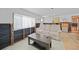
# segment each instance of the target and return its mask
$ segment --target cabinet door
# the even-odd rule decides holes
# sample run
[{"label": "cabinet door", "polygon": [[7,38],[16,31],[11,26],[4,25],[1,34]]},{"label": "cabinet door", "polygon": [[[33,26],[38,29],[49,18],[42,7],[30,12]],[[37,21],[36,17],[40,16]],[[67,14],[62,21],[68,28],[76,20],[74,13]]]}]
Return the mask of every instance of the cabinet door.
[{"label": "cabinet door", "polygon": [[0,49],[1,49],[9,45],[10,44],[11,36],[10,37],[11,33],[11,29],[10,24],[0,24]]}]

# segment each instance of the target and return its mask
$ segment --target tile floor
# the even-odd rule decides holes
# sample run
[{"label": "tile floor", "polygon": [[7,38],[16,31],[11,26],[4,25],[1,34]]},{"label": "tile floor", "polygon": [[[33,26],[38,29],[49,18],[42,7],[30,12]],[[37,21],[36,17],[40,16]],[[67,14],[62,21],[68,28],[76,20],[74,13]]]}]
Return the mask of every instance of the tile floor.
[{"label": "tile floor", "polygon": [[[4,50],[39,50],[39,49],[31,45],[28,45],[28,41],[27,38],[24,39],[14,44],[3,49]],[[62,41],[53,40],[52,38],[52,48],[49,50],[63,50],[64,49]]]}]

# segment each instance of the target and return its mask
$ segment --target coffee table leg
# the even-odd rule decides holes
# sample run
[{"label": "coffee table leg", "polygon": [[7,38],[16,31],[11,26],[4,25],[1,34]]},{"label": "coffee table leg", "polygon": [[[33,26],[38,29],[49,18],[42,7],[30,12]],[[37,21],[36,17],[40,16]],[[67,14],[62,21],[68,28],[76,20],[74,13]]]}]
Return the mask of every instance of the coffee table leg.
[{"label": "coffee table leg", "polygon": [[51,41],[50,43],[46,49],[49,50],[51,47]]},{"label": "coffee table leg", "polygon": [[30,38],[28,36],[28,45],[30,45]]},{"label": "coffee table leg", "polygon": [[51,49],[51,45],[52,45],[50,41],[50,47]]}]

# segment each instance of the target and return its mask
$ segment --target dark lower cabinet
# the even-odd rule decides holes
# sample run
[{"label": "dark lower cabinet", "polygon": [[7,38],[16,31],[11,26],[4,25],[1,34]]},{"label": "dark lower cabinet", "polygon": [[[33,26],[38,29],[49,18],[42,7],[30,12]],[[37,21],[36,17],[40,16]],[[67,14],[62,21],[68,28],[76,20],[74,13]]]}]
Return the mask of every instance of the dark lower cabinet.
[{"label": "dark lower cabinet", "polygon": [[[35,27],[30,27],[32,28],[27,28],[14,31],[14,42],[17,42],[21,40],[26,37],[28,36],[26,35],[28,35],[35,32]],[[24,35],[23,33],[24,31]]]},{"label": "dark lower cabinet", "polygon": [[10,24],[0,24],[0,49],[4,49],[3,48],[8,46],[9,44],[10,46],[11,40],[11,28]]},{"label": "dark lower cabinet", "polygon": [[30,30],[31,28],[30,34],[35,33],[36,32],[35,27],[31,27]]},{"label": "dark lower cabinet", "polygon": [[17,42],[23,39],[23,29],[19,30],[14,31],[14,42]]},{"label": "dark lower cabinet", "polygon": [[[2,49],[10,45],[11,43],[11,25],[9,24],[0,24],[0,49]],[[25,37],[28,37],[26,36],[35,32],[35,27],[31,27],[31,28],[22,29],[14,31],[14,42],[17,42],[21,40]],[[23,31],[25,33],[23,38]]]},{"label": "dark lower cabinet", "polygon": [[39,28],[40,27],[40,23],[36,23],[36,28]]},{"label": "dark lower cabinet", "polygon": [[25,31],[25,36],[26,38],[28,34],[29,35],[33,33],[35,33],[35,27],[33,27],[24,29]]},{"label": "dark lower cabinet", "polygon": [[25,36],[28,37],[26,36],[30,34],[30,28],[26,28],[25,31]]}]

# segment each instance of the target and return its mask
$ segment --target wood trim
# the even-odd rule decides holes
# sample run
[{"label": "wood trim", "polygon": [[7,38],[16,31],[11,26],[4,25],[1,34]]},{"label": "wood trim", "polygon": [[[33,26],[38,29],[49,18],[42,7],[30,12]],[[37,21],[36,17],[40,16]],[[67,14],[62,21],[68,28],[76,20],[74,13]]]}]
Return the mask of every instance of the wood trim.
[{"label": "wood trim", "polygon": [[14,12],[12,12],[12,18],[11,29],[11,45],[14,44]]},{"label": "wood trim", "polygon": [[11,46],[14,42],[14,35],[13,24],[11,24]]}]

